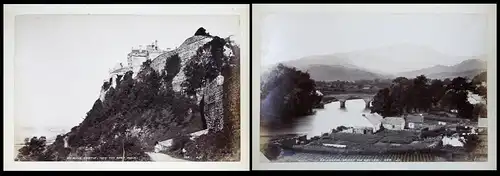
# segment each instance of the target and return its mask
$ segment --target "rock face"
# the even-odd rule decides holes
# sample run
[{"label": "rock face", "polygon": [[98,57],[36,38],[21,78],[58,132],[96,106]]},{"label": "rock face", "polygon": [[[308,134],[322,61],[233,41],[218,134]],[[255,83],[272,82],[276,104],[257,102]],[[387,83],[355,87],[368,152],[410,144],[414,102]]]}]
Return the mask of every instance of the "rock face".
[{"label": "rock face", "polygon": [[[109,77],[104,82],[98,99],[83,121],[71,132],[67,134],[69,147],[87,149],[91,146],[90,153],[77,153],[78,156],[97,155],[123,155],[123,153],[140,158],[146,157],[145,150],[154,150],[154,143],[178,137],[188,133],[205,129],[209,132],[196,140],[194,146],[204,146],[198,149],[221,157],[233,152],[232,161],[239,159],[239,47],[228,38],[223,39],[216,36],[204,35],[196,35],[188,38],[178,48],[161,52],[156,47],[156,43],[148,46],[145,53],[141,49],[128,56],[129,65],[121,64],[110,71]],[[128,142],[126,149],[114,147],[123,145]],[[143,56],[148,57],[144,61]]]},{"label": "rock face", "polygon": [[[181,59],[181,66],[180,70],[184,69],[186,62],[190,60],[196,53],[198,48],[211,41],[212,37],[206,36],[193,36],[185,40],[183,44],[177,48],[160,55],[152,60],[152,66],[156,71],[160,73],[164,71],[164,67],[167,61],[167,59],[176,54],[178,54]],[[173,78],[172,84],[174,91],[181,92],[181,84],[185,79],[185,74],[181,71]]]}]

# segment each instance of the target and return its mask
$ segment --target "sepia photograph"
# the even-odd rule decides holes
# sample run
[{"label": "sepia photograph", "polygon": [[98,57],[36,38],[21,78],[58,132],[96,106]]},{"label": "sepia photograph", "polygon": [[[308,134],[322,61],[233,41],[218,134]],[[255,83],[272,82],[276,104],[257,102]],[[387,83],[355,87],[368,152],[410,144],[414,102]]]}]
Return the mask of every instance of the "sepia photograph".
[{"label": "sepia photograph", "polygon": [[100,162],[104,161],[123,162],[133,161],[162,162],[241,162],[240,80],[241,20],[239,15],[223,14],[204,15],[194,14],[132,15],[84,14],[32,14],[15,16],[14,97],[14,139],[11,143],[14,147],[12,160],[16,162],[50,161],[59,162]]},{"label": "sepia photograph", "polygon": [[497,127],[487,119],[492,118],[488,105],[492,90],[488,86],[488,76],[496,76],[496,70],[492,70],[491,60],[497,56],[490,53],[491,46],[489,32],[491,20],[487,14],[475,13],[330,13],[326,11],[321,13],[272,13],[262,17],[258,27],[260,34],[260,62],[253,65],[260,65],[260,85],[259,117],[253,117],[259,119],[259,163],[324,162],[385,162],[389,163],[414,162],[485,162],[496,153],[488,153],[490,134],[489,128]]}]

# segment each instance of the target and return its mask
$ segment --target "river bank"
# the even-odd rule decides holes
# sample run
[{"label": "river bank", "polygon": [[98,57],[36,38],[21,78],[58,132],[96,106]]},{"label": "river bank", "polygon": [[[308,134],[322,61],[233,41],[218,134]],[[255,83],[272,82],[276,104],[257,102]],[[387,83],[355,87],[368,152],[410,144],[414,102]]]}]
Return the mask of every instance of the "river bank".
[{"label": "river bank", "polygon": [[[339,133],[336,129],[341,126],[359,128],[373,127],[373,124],[367,121],[362,115],[367,113],[364,100],[346,100],[347,108],[340,108],[339,102],[326,104],[324,109],[318,109],[314,115],[305,117],[295,123],[293,128],[286,128],[270,131],[261,131],[260,148],[264,155],[273,162],[298,161],[316,161],[321,160],[329,161],[351,159],[376,159],[383,160],[389,158],[399,158],[398,161],[418,162],[419,161],[459,161],[480,160],[475,158],[479,158],[486,154],[472,154],[466,151],[466,148],[474,148],[469,145],[465,147],[443,147],[443,140],[444,136],[472,132],[470,131],[463,131],[462,127],[469,126],[477,127],[477,123],[465,123],[467,120],[450,117],[439,118],[438,114],[425,113],[423,122],[418,129],[390,130],[385,130],[379,131],[374,134],[365,133],[361,134],[355,130],[347,133],[343,132]],[[448,120],[446,124],[440,122],[439,120]],[[455,137],[448,136],[447,141]],[[426,135],[420,134],[422,129]],[[427,132],[424,127],[429,127]],[[313,157],[311,158],[301,158],[302,157]],[[321,155],[325,155],[322,160]],[[480,140],[479,143],[485,143]],[[435,134],[429,136],[430,133]],[[396,159],[389,159],[393,161]]]}]

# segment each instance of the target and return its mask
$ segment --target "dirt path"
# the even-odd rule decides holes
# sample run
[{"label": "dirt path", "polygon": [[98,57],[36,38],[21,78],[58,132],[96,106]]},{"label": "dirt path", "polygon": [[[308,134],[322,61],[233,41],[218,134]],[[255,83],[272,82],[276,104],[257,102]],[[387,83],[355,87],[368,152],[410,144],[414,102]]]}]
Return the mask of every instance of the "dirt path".
[{"label": "dirt path", "polygon": [[157,162],[189,162],[189,161],[172,157],[168,155],[161,153],[150,152],[146,152],[147,155],[150,156],[151,160]]}]

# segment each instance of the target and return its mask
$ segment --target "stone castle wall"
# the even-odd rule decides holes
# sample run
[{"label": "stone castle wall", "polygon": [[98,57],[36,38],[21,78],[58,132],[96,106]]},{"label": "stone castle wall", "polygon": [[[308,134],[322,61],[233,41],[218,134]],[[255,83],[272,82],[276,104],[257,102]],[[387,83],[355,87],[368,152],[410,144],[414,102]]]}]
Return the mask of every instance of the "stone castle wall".
[{"label": "stone castle wall", "polygon": [[211,82],[203,89],[204,101],[204,113],[208,129],[215,131],[221,131],[224,127],[224,123],[223,116],[224,118],[223,95],[223,80],[216,79]]}]

